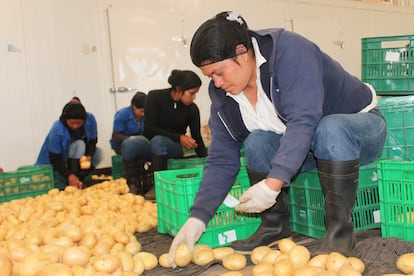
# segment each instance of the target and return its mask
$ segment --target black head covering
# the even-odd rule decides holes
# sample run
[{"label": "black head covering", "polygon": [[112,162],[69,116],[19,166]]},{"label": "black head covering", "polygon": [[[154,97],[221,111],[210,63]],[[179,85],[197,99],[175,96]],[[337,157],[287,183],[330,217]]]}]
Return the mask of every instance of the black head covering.
[{"label": "black head covering", "polygon": [[81,103],[79,99],[80,98],[75,97],[73,98],[72,98],[70,102],[65,105],[63,109],[61,114],[60,119],[63,123],[66,123],[66,120],[71,119],[81,119],[86,120],[86,115],[87,117],[86,111],[84,107]]}]

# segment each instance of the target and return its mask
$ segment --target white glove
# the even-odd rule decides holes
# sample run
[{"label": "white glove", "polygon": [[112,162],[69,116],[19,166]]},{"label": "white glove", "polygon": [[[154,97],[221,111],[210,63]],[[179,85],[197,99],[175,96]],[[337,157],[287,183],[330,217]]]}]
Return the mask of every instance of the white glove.
[{"label": "white glove", "polygon": [[276,199],[280,192],[281,191],[275,191],[271,189],[265,184],[265,180],[262,180],[245,191],[240,198],[240,204],[236,207],[236,211],[240,212],[251,213],[260,213],[271,207],[276,203]]},{"label": "white glove", "polygon": [[181,228],[178,233],[173,240],[168,253],[169,257],[168,262],[173,268],[177,267],[174,260],[176,251],[178,247],[182,244],[187,243],[191,253],[194,249],[194,245],[199,239],[205,230],[207,226],[200,219],[196,218],[190,217]]}]

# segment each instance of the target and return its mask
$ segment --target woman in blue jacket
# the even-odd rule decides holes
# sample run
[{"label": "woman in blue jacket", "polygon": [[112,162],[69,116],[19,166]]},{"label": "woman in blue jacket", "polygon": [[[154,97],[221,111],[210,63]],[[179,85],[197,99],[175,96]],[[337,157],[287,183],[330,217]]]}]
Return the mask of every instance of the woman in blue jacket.
[{"label": "woman in blue jacket", "polygon": [[376,107],[376,94],[374,89],[350,74],[312,42],[301,36],[283,29],[249,30],[245,20],[237,12],[222,12],[201,25],[193,36],[190,51],[192,62],[207,76],[211,78],[209,93],[212,103],[209,123],[212,139],[202,181],[189,218],[176,236],[170,248],[170,261],[174,266],[173,259],[177,246],[186,242],[191,246],[199,239],[208,222],[229,191],[240,167],[240,149],[244,144],[247,169],[252,186],[241,197],[235,211],[261,214],[262,222],[256,233],[244,240],[233,241],[231,246],[237,250],[247,251],[261,245],[265,245],[290,235],[289,212],[285,198],[285,190],[298,172],[317,167],[325,200],[326,222],[326,235],[321,241],[318,253],[337,251],[348,256],[355,243],[351,213],[354,205],[358,183],[359,165],[372,162],[381,154],[386,136],[386,122]]},{"label": "woman in blue jacket", "polygon": [[[51,164],[55,172],[59,174],[67,180],[67,184],[78,188],[82,188],[82,182],[85,177],[92,172],[95,167],[99,164],[102,158],[102,154],[101,149],[96,147],[97,141],[97,125],[96,120],[93,114],[86,111],[79,98],[75,97],[64,106],[59,120],[55,121],[50,130],[42,146],[35,165]],[[90,169],[81,169],[80,160],[84,155],[91,164]]]},{"label": "woman in blue jacket", "polygon": [[136,92],[136,94],[132,97],[130,105],[117,111],[114,117],[112,137],[110,143],[112,148],[117,154],[122,156],[122,161],[130,193],[143,195],[149,191],[152,186],[144,175],[145,173],[144,164],[151,159],[151,150],[149,140],[143,135],[144,125],[144,108],[147,95],[142,92]]}]

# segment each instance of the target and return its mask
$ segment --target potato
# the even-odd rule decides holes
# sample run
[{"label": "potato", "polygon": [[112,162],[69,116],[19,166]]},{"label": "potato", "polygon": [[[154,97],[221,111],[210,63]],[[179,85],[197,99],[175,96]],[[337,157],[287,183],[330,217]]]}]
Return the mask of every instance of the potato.
[{"label": "potato", "polygon": [[183,244],[179,245],[176,251],[174,259],[175,264],[180,267],[184,267],[188,265],[192,260],[192,253],[191,253],[187,244]]},{"label": "potato", "polygon": [[325,269],[326,265],[326,260],[328,256],[328,254],[319,254],[310,259],[310,260],[307,265],[318,267]]},{"label": "potato", "polygon": [[67,237],[71,239],[75,243],[80,241],[83,235],[82,230],[77,225],[73,224],[67,224],[63,226],[61,232],[62,230],[62,235]]},{"label": "potato", "polygon": [[275,263],[277,258],[282,254],[279,250],[271,250],[270,252],[265,255],[261,262],[264,263],[269,263],[273,264]]},{"label": "potato", "polygon": [[355,269],[361,273],[363,273],[365,269],[365,264],[359,258],[353,257],[348,257],[348,261],[354,269]]},{"label": "potato", "polygon": [[87,161],[88,161],[88,157],[84,155],[80,157],[79,162],[81,163]]},{"label": "potato", "polygon": [[340,267],[344,264],[349,264],[349,263],[346,257],[341,254],[337,252],[333,252],[329,254],[326,260],[326,268],[329,272],[330,271],[338,272]]},{"label": "potato", "polygon": [[121,261],[119,257],[115,255],[107,253],[103,254],[95,257],[92,264],[94,269],[98,272],[112,273],[116,271],[117,269],[121,267]]},{"label": "potato", "polygon": [[74,266],[72,267],[71,267],[73,274],[73,276],[85,276],[85,269],[86,271],[85,267],[81,266]]},{"label": "potato", "polygon": [[132,254],[133,255],[134,255],[140,251],[141,251],[142,245],[137,241],[132,241],[125,245],[125,251],[126,251]]},{"label": "potato", "polygon": [[125,245],[129,243],[130,242],[130,238],[128,234],[125,232],[119,232],[115,233],[113,237],[115,241],[115,242],[124,244]]},{"label": "potato", "polygon": [[70,266],[83,266],[87,264],[89,262],[90,258],[90,253],[88,248],[87,247],[79,246],[72,246],[74,247],[65,248],[62,254],[62,258],[61,262]]},{"label": "potato", "polygon": [[253,276],[258,275],[262,275],[267,272],[273,274],[273,265],[269,263],[260,263],[256,265],[255,265],[253,269]]},{"label": "potato", "polygon": [[251,260],[253,264],[258,264],[261,262],[265,255],[272,251],[272,250],[270,247],[266,246],[259,246],[255,248],[254,248],[252,252],[251,253]]},{"label": "potato", "polygon": [[79,245],[84,246],[90,249],[94,248],[94,247],[97,243],[97,238],[95,233],[91,232],[87,232],[85,233],[84,233],[80,241],[79,240]]},{"label": "potato", "polygon": [[300,245],[297,245],[290,250],[288,254],[288,258],[292,265],[295,270],[303,267],[309,262],[310,258],[310,254],[309,250],[305,247]]},{"label": "potato", "polygon": [[145,270],[151,270],[155,268],[158,264],[158,259],[153,253],[147,252],[138,252],[134,257],[134,258],[138,257],[139,258],[143,261]]},{"label": "potato", "polygon": [[135,256],[133,257],[134,261],[134,267],[133,272],[137,273],[139,275],[143,274],[144,270],[145,270],[145,266],[143,260],[137,256]]},{"label": "potato", "polygon": [[141,275],[136,273],[136,272],[123,271],[121,275],[122,276],[138,276]]},{"label": "potato", "polygon": [[240,272],[236,271],[231,271],[227,272],[219,275],[222,276],[242,276],[244,275]]},{"label": "potato", "polygon": [[321,272],[324,272],[324,269],[320,267],[306,265],[306,266],[303,267],[298,269],[294,272],[293,276],[319,276]]},{"label": "potato", "polygon": [[404,273],[408,274],[413,273],[414,273],[414,253],[408,253],[402,255],[397,259],[396,264],[397,268]]},{"label": "potato", "polygon": [[126,251],[120,251],[114,254],[120,258],[121,262],[121,264],[123,271],[130,272],[132,272],[134,268],[134,262],[132,254]]},{"label": "potato", "polygon": [[91,250],[91,254],[94,256],[98,256],[102,254],[109,253],[111,248],[112,247],[108,244],[104,242],[99,242],[101,243],[97,243],[93,249]]},{"label": "potato", "polygon": [[47,254],[52,261],[52,262],[56,263],[60,261],[61,260],[61,256],[63,252],[63,248],[59,246],[55,245],[45,245],[41,247],[40,246],[39,251],[40,253],[44,253]]},{"label": "potato", "polygon": [[40,271],[39,275],[46,276],[73,276],[73,272],[70,266],[66,264],[60,263],[54,263],[45,267]]},{"label": "potato", "polygon": [[246,266],[247,260],[245,256],[241,254],[237,253],[233,253],[223,258],[222,263],[224,268],[228,269],[229,270],[240,270],[244,268]]},{"label": "potato", "polygon": [[293,267],[290,263],[288,259],[283,259],[278,262],[274,264],[274,266],[273,271],[274,275],[283,276],[290,276],[292,275],[294,271]]},{"label": "potato", "polygon": [[213,250],[207,249],[205,250],[199,250],[196,252],[192,254],[192,260],[196,265],[203,266],[215,260]]},{"label": "potato", "polygon": [[217,248],[214,248],[213,251],[214,256],[216,260],[222,260],[224,257],[229,255],[235,253],[235,250],[233,248],[229,247],[221,247]]},{"label": "potato", "polygon": [[338,273],[333,271],[325,271],[318,273],[318,275],[316,276],[338,276]]},{"label": "potato", "polygon": [[283,238],[285,239],[281,239],[278,243],[279,250],[283,253],[288,253],[296,244],[292,239],[288,238]]},{"label": "potato", "polygon": [[351,264],[344,264],[339,268],[338,272],[338,276],[361,276],[362,274],[354,268],[353,268]]},{"label": "potato", "polygon": [[161,266],[165,268],[171,268],[171,266],[168,262],[169,254],[167,253],[165,253],[160,256],[158,261],[160,265]]},{"label": "potato", "polygon": [[84,170],[90,169],[91,165],[91,161],[88,160],[87,156],[82,156],[79,161],[80,165],[80,167],[83,171]]},{"label": "potato", "polygon": [[275,263],[279,262],[280,261],[285,259],[288,260],[289,258],[287,253],[281,253],[280,255],[276,257]]},{"label": "potato", "polygon": [[202,250],[214,250],[211,248],[212,247],[206,244],[196,244],[194,247],[192,254],[194,255],[197,251]]},{"label": "potato", "polygon": [[33,253],[29,248],[25,247],[16,247],[18,248],[13,248],[9,250],[9,256],[12,262],[22,262],[24,258],[28,256]]},{"label": "potato", "polygon": [[18,268],[18,272],[14,274],[21,275],[35,275],[40,274],[40,272],[43,268],[48,266],[52,264],[52,262],[48,255],[45,253],[34,253],[34,254],[27,256],[20,264]]},{"label": "potato", "polygon": [[12,274],[12,264],[10,260],[6,255],[2,254],[0,254],[0,275],[5,276],[11,276]]}]

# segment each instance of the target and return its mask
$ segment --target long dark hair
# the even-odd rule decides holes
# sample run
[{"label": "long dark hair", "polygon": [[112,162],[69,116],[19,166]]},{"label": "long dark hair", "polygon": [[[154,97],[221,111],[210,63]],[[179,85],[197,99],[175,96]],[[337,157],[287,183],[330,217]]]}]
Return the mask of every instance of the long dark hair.
[{"label": "long dark hair", "polygon": [[236,46],[240,44],[244,45],[248,49],[254,48],[253,47],[247,24],[243,17],[236,12],[230,11],[226,11],[220,13],[203,23],[196,31],[192,39],[190,49],[190,53],[193,64],[198,67],[231,58],[236,56]]},{"label": "long dark hair", "polygon": [[172,70],[172,71],[168,79],[168,83],[171,85],[172,89],[177,89],[175,88],[180,87],[182,91],[184,91],[195,88],[201,86],[202,82],[200,78],[197,74],[192,71],[188,70]]}]

